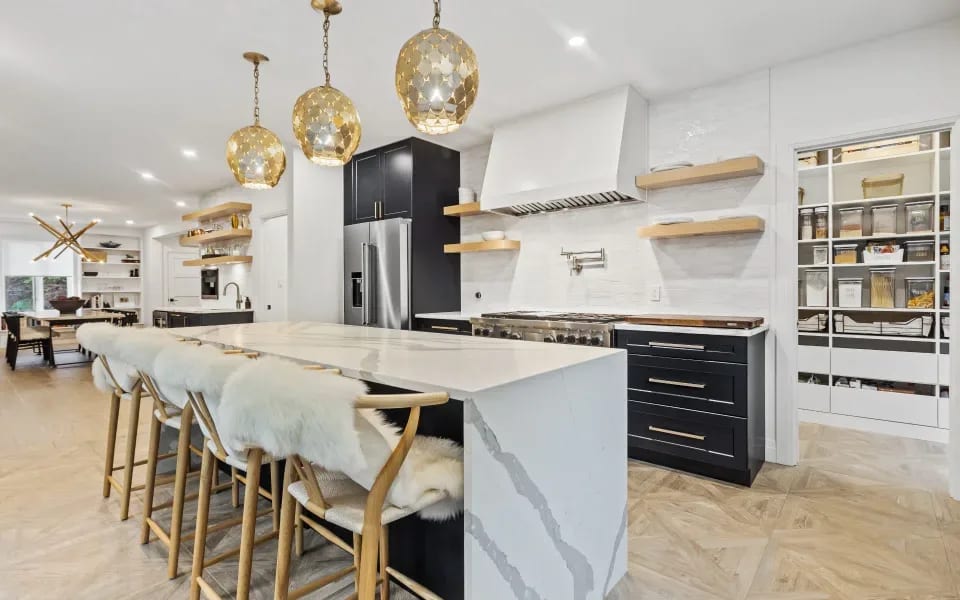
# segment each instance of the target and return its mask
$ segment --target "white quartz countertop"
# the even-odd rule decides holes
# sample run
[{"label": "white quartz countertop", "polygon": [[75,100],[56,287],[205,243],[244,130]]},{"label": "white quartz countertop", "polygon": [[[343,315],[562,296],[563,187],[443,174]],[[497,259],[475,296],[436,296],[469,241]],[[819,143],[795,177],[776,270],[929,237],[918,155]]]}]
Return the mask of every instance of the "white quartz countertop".
[{"label": "white quartz countertop", "polygon": [[437,313],[423,313],[415,314],[416,318],[426,319],[447,320],[457,320],[466,321],[472,318],[480,316],[480,312],[439,312]]},{"label": "white quartz countertop", "polygon": [[253,312],[253,309],[216,308],[163,306],[154,310],[169,312],[174,312],[194,314],[208,314],[225,313],[248,312]]},{"label": "white quartz countertop", "polygon": [[416,391],[445,391],[455,398],[463,399],[474,393],[625,352],[621,350],[507,340],[312,322],[265,322],[261,323],[167,329],[168,333],[202,341],[310,363],[340,368],[344,375]]},{"label": "white quartz countertop", "polygon": [[633,331],[647,331],[669,333],[678,333],[708,335],[726,336],[731,337],[751,337],[769,330],[766,324],[750,329],[736,329],[701,327],[690,327],[667,325],[656,325],[621,323],[617,323],[613,326],[616,330]]}]

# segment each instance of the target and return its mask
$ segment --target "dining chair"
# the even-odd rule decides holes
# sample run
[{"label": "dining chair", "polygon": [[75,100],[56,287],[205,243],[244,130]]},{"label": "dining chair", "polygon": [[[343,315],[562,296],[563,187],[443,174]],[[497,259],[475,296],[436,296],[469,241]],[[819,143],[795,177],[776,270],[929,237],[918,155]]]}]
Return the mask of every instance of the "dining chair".
[{"label": "dining chair", "polygon": [[41,353],[45,361],[49,361],[53,351],[52,341],[53,333],[50,327],[36,327],[27,325],[21,314],[14,312],[3,312],[2,319],[8,332],[5,353],[6,359],[11,369],[15,371],[20,348],[29,348]]},{"label": "dining chair", "polygon": [[[305,371],[295,364],[275,359],[262,359],[235,372],[227,381],[220,409],[222,443],[229,448],[253,447],[277,457],[287,457],[274,597],[278,599],[297,598],[353,574],[359,600],[373,600],[379,587],[381,600],[388,599],[390,580],[396,580],[422,598],[438,599],[429,589],[389,566],[388,524],[419,512],[421,517],[443,521],[462,511],[463,485],[462,447],[449,440],[416,435],[422,407],[445,404],[449,397],[444,393],[369,394],[363,382],[333,374]],[[297,529],[305,525],[354,557],[352,565],[293,590],[289,589],[291,546]],[[410,409],[402,434],[384,419],[378,409]],[[352,543],[346,543],[319,519],[351,531]]]},{"label": "dining chair", "polygon": [[[158,354],[155,367],[157,378],[166,384],[185,390],[194,415],[204,436],[196,525],[194,540],[190,598],[196,600],[203,594],[212,598],[220,598],[204,575],[206,567],[239,555],[237,598],[245,600],[249,597],[253,547],[278,537],[280,503],[282,491],[279,465],[272,456],[255,447],[237,449],[224,447],[219,431],[219,411],[225,383],[229,377],[258,354],[241,352],[227,354],[211,346],[182,345]],[[210,498],[213,491],[213,473],[219,461],[233,468],[237,480],[245,486],[242,515],[239,519],[209,525]],[[242,528],[240,545],[210,557],[206,556],[207,534],[240,523]],[[273,526],[271,532],[259,537],[254,536],[257,518],[273,514]],[[264,465],[268,465],[270,476],[270,490],[260,487],[260,472]],[[271,502],[271,508],[258,512],[258,500],[261,496]]]}]

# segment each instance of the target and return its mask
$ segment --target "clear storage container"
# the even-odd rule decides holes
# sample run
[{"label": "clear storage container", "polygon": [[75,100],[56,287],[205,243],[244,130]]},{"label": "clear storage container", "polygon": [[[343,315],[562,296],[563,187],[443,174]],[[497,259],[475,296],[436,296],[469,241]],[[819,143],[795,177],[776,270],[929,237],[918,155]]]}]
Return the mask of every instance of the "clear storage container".
[{"label": "clear storage container", "polygon": [[948,271],[950,270],[950,247],[949,243],[942,243],[940,246],[940,269]]},{"label": "clear storage container", "polygon": [[841,209],[838,211],[839,225],[839,237],[863,237],[863,215],[864,211],[862,207]]},{"label": "clear storage container", "polygon": [[838,280],[838,293],[837,306],[845,308],[857,308],[862,307],[862,294],[863,278],[842,278]]},{"label": "clear storage container", "polygon": [[838,244],[834,246],[834,264],[853,264],[858,262],[858,248],[857,244]]},{"label": "clear storage container", "polygon": [[829,209],[826,207],[819,207],[815,209],[815,222],[814,227],[815,239],[827,239],[829,236],[828,225]]},{"label": "clear storage container", "polygon": [[813,265],[827,265],[829,261],[829,248],[824,245],[818,245],[813,248]]},{"label": "clear storage container", "polygon": [[829,275],[827,269],[808,269],[805,273],[805,289],[806,293],[805,306],[818,307],[824,307],[828,306]]},{"label": "clear storage container", "polygon": [[809,240],[814,239],[814,220],[813,209],[800,209],[800,240]]},{"label": "clear storage container", "polygon": [[895,268],[885,268],[883,269],[871,269],[870,272],[870,306],[873,308],[895,308]]},{"label": "clear storage container", "polygon": [[906,262],[935,262],[934,245],[934,240],[917,240],[915,241],[907,241],[904,243],[906,248]]},{"label": "clear storage container", "polygon": [[891,235],[897,233],[897,205],[883,205],[881,206],[876,206],[872,208],[872,231],[873,235]]},{"label": "clear storage container", "polygon": [[934,203],[929,201],[909,203],[905,205],[906,217],[906,229],[908,233],[929,232],[933,232],[933,209]]},{"label": "clear storage container", "polygon": [[934,278],[930,277],[924,277],[920,278],[906,278],[905,283],[907,302],[906,304],[908,309],[933,309],[935,304]]}]

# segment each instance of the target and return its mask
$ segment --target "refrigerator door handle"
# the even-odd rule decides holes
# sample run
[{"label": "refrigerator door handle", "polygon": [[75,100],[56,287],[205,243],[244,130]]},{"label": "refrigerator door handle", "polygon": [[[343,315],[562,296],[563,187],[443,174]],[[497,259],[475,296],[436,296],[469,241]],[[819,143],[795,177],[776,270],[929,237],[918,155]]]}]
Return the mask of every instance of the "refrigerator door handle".
[{"label": "refrigerator door handle", "polygon": [[376,294],[376,281],[377,277],[376,256],[377,247],[375,245],[364,243],[362,249],[363,275],[363,325],[375,325],[377,321]]},{"label": "refrigerator door handle", "polygon": [[367,308],[368,302],[370,297],[368,293],[367,284],[370,274],[368,270],[368,243],[361,243],[361,295],[360,293],[361,323],[364,326],[368,324]]}]

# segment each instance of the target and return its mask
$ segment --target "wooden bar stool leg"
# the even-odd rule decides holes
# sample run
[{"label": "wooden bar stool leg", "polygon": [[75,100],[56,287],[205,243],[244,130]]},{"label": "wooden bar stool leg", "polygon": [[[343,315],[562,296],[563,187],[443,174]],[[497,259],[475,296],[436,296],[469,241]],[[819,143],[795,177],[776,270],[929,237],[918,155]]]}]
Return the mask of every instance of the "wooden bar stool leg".
[{"label": "wooden bar stool leg", "polygon": [[130,412],[128,422],[127,443],[124,470],[124,479],[120,513],[121,520],[127,520],[129,516],[129,507],[131,496],[137,437],[139,425],[139,418],[142,382],[138,382],[132,391],[129,406]]},{"label": "wooden bar stool leg", "polygon": [[380,600],[389,600],[389,577],[387,571],[389,551],[388,530],[386,526],[382,526],[380,532],[379,548],[380,552],[380,575],[381,579]]},{"label": "wooden bar stool leg", "polygon": [[152,515],[159,447],[161,427],[161,422],[156,416],[152,414],[148,446],[148,459],[146,467],[146,477],[144,491],[144,505],[142,514],[141,545],[149,542],[150,533],[149,520]]},{"label": "wooden bar stool leg", "polygon": [[111,397],[108,421],[108,428],[106,444],[106,452],[103,482],[103,498],[109,498],[111,490],[111,485],[109,479],[112,475],[115,456],[116,441],[118,425],[120,397],[115,391]]},{"label": "wooden bar stool leg", "polygon": [[177,576],[182,530],[184,499],[186,492],[186,481],[190,464],[190,442],[193,411],[192,406],[188,404],[181,413],[181,426],[178,437],[177,458],[170,535],[170,544],[168,556],[168,576],[171,580]]},{"label": "wooden bar stool leg", "polygon": [[237,477],[238,473],[237,469],[235,467],[231,467],[231,500],[233,508],[239,508],[239,481]]},{"label": "wooden bar stool leg", "polygon": [[283,491],[281,488],[280,465],[277,461],[270,462],[271,494],[273,525],[273,531],[279,531],[281,516],[280,502]]},{"label": "wooden bar stool leg", "polygon": [[303,525],[302,518],[302,507],[298,502],[295,508],[295,537],[294,541],[295,547],[295,553],[298,558],[303,556],[304,548]]},{"label": "wooden bar stool leg", "polygon": [[275,580],[275,600],[287,600],[289,588],[291,549],[292,540],[294,532],[294,523],[296,516],[296,508],[299,504],[288,491],[289,484],[292,476],[292,462],[288,459],[285,469],[282,506],[277,554],[277,564]]},{"label": "wooden bar stool leg", "polygon": [[355,591],[359,594],[359,565],[361,550],[361,543],[362,539],[360,535],[356,533],[353,533],[353,549],[354,553],[353,557],[354,571],[354,581]]},{"label": "wooden bar stool leg", "polygon": [[203,574],[206,535],[209,512],[209,506],[212,482],[212,469],[216,467],[213,455],[206,443],[204,443],[199,486],[197,513],[197,520],[194,541],[190,596],[190,600],[200,600],[200,587],[197,579]]},{"label": "wooden bar stool leg", "polygon": [[362,531],[360,563],[359,588],[358,600],[375,600],[377,573],[377,564],[379,545],[379,524],[365,523]]},{"label": "wooden bar stool leg", "polygon": [[245,494],[244,495],[237,586],[237,600],[248,600],[249,596],[253,553],[256,536],[255,532],[259,491],[260,470],[263,453],[262,449],[252,448],[248,453]]}]

